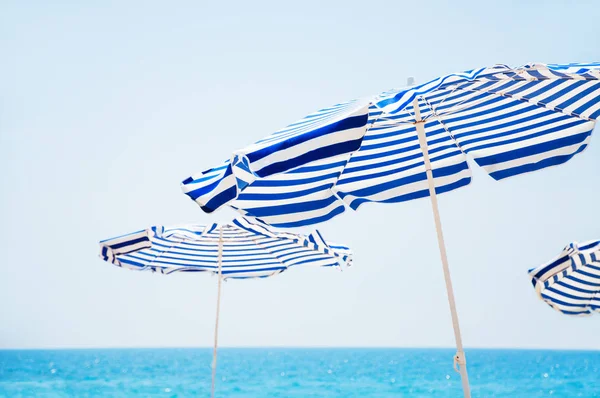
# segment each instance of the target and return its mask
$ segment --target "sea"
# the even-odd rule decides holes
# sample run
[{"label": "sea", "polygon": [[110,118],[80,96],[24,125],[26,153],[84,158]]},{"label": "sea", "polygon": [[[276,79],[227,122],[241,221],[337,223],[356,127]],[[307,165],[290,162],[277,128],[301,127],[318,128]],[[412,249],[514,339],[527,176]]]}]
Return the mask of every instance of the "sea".
[{"label": "sea", "polygon": [[[216,397],[463,397],[460,376],[452,368],[453,349],[349,348],[222,348],[218,351]],[[0,350],[0,397],[210,397],[212,348],[182,348],[178,349],[85,349],[63,350]],[[529,398],[534,397],[600,397],[600,351],[515,350],[495,349],[468,349],[467,354],[469,376],[473,397]]]}]

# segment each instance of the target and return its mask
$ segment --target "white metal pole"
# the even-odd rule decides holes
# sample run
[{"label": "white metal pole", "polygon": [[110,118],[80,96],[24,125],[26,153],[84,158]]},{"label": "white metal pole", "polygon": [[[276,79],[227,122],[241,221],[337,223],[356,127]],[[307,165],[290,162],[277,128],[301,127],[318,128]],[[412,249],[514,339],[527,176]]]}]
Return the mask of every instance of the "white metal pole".
[{"label": "white metal pole", "polygon": [[222,225],[219,230],[218,256],[217,260],[218,266],[218,290],[216,312],[216,317],[214,339],[213,359],[212,366],[212,376],[211,397],[214,398],[215,388],[217,361],[218,332],[219,323],[220,301],[221,296],[222,274],[222,263],[223,241],[223,236]]},{"label": "white metal pole", "polygon": [[440,254],[442,262],[449,305],[450,307],[455,338],[457,351],[454,360],[454,367],[460,374],[465,398],[471,397],[466,364],[466,358],[463,348],[461,335],[452,284],[442,230],[432,170],[428,152],[428,148],[424,126],[424,122],[421,117],[418,101],[416,98],[413,102],[415,113],[416,126],[420,147],[424,157],[424,161],[435,223]]}]

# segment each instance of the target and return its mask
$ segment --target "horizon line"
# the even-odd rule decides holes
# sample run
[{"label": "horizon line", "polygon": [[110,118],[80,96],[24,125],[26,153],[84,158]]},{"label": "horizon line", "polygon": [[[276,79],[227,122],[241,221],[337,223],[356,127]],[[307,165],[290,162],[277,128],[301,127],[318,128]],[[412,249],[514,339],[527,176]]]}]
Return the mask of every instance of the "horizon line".
[{"label": "horizon line", "polygon": [[[311,350],[320,349],[355,349],[362,350],[366,349],[411,350],[456,350],[456,348],[451,346],[316,346],[241,346],[237,346],[230,345],[226,346],[219,346],[218,349],[303,349]],[[200,349],[213,349],[213,346],[142,346],[138,347],[112,346],[96,346],[92,347],[0,347],[0,351],[41,351],[96,350],[139,350]],[[529,347],[512,347],[508,346],[498,347],[487,347],[480,346],[476,347],[465,347],[465,351],[470,350],[510,350],[533,351],[600,351],[600,348],[583,348]]]}]

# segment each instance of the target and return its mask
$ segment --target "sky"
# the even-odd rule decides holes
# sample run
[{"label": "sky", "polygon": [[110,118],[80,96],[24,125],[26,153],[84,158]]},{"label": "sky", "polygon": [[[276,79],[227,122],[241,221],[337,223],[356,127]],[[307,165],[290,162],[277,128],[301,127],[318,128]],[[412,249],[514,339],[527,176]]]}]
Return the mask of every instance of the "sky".
[{"label": "sky", "polygon": [[[227,222],[236,214],[226,209],[207,216],[180,191],[180,181],[229,157],[232,151],[245,146],[322,107],[404,85],[409,76],[421,83],[440,75],[500,63],[517,66],[530,62],[558,63],[600,61],[600,7],[594,2],[531,1],[502,3],[429,1],[331,2],[227,2],[89,1],[32,2],[4,1],[0,7],[0,275],[0,348],[48,348],[210,346],[213,340],[217,279],[207,274],[163,275],[120,269],[98,259],[99,240],[160,224]],[[318,227],[327,239],[352,246],[355,254],[354,266],[341,272],[331,269],[295,269],[269,279],[229,281],[223,285],[219,341],[221,346],[336,346],[453,347],[454,341],[430,203],[424,199],[400,204],[366,204]],[[526,271],[553,258],[570,242],[599,239],[598,214],[600,147],[593,138],[588,150],[564,165],[496,183],[474,165],[472,185],[438,197],[465,347],[600,349],[600,317],[568,318],[538,300]]]}]

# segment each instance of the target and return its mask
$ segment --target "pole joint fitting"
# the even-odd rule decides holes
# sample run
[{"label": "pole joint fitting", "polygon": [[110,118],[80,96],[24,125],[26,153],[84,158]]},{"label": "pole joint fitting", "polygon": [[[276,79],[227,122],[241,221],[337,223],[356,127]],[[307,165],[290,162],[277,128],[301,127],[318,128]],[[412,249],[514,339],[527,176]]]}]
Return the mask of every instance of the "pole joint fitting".
[{"label": "pole joint fitting", "polygon": [[466,365],[466,357],[464,352],[462,351],[457,351],[457,352],[454,357],[454,370],[459,373],[460,373],[460,368]]}]

